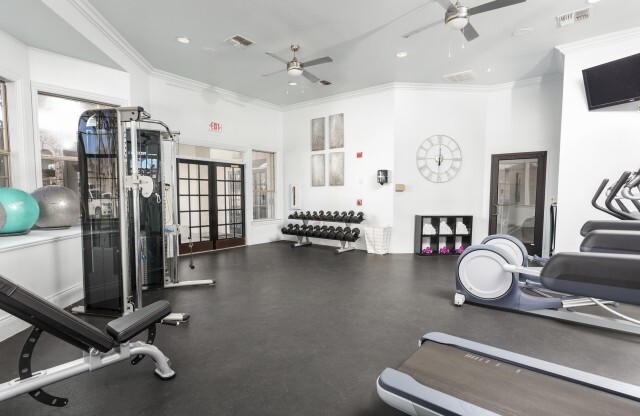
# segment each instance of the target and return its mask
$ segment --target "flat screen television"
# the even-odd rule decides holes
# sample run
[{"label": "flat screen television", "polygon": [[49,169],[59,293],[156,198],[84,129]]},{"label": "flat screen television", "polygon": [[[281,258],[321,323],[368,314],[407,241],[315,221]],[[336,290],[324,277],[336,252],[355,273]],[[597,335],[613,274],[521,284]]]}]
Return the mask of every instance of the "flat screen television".
[{"label": "flat screen television", "polygon": [[638,100],[640,100],[640,54],[634,55],[582,70],[589,110],[592,110]]}]

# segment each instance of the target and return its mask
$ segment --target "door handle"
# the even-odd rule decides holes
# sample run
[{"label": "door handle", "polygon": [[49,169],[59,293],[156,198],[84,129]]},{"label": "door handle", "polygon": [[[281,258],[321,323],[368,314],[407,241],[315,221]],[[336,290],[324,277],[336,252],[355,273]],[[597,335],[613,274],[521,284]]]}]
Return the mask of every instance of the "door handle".
[{"label": "door handle", "polygon": [[498,216],[498,211],[497,213],[498,206],[497,204],[493,204],[493,207],[497,208],[496,209],[495,213],[490,214],[493,216],[497,216],[496,217]]}]

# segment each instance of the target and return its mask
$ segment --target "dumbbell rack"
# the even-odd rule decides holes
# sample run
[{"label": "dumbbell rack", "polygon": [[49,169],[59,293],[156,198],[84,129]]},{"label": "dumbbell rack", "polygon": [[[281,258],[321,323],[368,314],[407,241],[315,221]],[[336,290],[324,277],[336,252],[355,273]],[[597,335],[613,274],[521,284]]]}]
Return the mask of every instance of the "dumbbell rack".
[{"label": "dumbbell rack", "polygon": [[[309,241],[309,236],[305,236],[297,235],[298,242],[292,245],[293,248],[305,246],[313,244]],[[308,222],[311,221],[307,219],[303,219],[303,224],[304,226],[308,226]],[[305,240],[306,238],[306,241],[302,241]]]},{"label": "dumbbell rack", "polygon": [[[302,220],[304,226],[308,226],[309,221],[326,222],[340,223],[345,224],[345,227],[347,227],[351,224],[359,224],[363,221],[358,222],[340,221],[327,220],[311,219],[289,218],[289,219]],[[336,254],[342,253],[355,250],[355,248],[352,243],[354,242],[342,240],[336,240],[340,242],[341,246],[340,248],[336,249]],[[305,236],[297,235],[297,243],[292,244],[292,248],[300,247],[310,245],[313,243],[309,240],[309,236]]]}]

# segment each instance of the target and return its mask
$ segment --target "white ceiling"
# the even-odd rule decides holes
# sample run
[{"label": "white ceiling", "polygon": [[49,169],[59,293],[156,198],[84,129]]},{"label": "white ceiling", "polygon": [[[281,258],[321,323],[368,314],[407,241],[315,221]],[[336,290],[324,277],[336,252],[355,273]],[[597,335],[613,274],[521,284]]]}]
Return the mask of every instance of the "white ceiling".
[{"label": "white ceiling", "polygon": [[[107,21],[142,55],[156,68],[279,105],[286,105],[392,82],[444,83],[443,75],[473,68],[480,78],[470,84],[496,84],[554,74],[560,72],[559,59],[554,51],[555,46],[613,32],[640,26],[640,0],[605,0],[593,5],[592,19],[558,29],[555,16],[589,6],[585,0],[536,0],[473,16],[471,21],[481,37],[465,44],[461,33],[448,31],[443,23],[405,40],[401,35],[423,25],[443,20],[445,10],[438,4],[429,0],[326,0],[313,2],[301,0],[245,0],[223,1],[197,0],[88,0]],[[16,29],[16,25],[30,18],[31,9],[17,3],[31,3],[38,0],[0,0],[5,3],[2,15],[20,14],[0,19],[0,28],[35,46],[60,52],[62,40],[73,46],[69,39],[60,39],[58,23],[39,22],[40,30]],[[329,55],[335,62],[309,68],[317,77],[333,82],[332,86],[317,86],[300,77],[301,87],[288,87],[289,76],[284,72],[265,78],[260,75],[284,68],[284,64],[266,55],[267,50],[288,59],[290,43],[300,43],[299,58],[303,61]],[[257,43],[243,51],[221,41],[238,33]],[[512,37],[512,32],[521,27],[530,27],[536,30],[528,37]],[[175,42],[176,36],[188,36],[192,42],[186,46]],[[489,0],[464,0],[463,4],[471,8]],[[395,56],[398,51],[408,51],[408,57],[400,59]],[[494,72],[484,72],[486,67],[495,67]]]}]

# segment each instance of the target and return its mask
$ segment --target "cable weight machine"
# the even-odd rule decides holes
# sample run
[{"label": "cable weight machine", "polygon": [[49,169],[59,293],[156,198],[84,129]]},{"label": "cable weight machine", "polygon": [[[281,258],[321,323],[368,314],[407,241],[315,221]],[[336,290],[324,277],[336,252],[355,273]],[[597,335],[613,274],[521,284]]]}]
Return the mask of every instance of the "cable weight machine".
[{"label": "cable weight machine", "polygon": [[[176,196],[171,192],[171,185],[175,180],[175,138],[177,134],[161,121],[152,119],[140,106],[114,109],[85,111],[80,117],[78,146],[82,218],[84,305],[74,308],[72,312],[111,316],[124,316],[142,307],[142,292],[147,286],[173,287],[175,282],[179,283],[177,275],[177,251],[167,252],[177,239],[180,228],[167,214],[167,207],[172,205],[176,213]],[[190,316],[186,313],[173,313],[163,319],[162,323],[176,325],[187,321]],[[147,130],[139,128],[141,123],[159,125],[162,130]],[[170,149],[167,163],[163,163],[164,148]],[[100,207],[100,216],[95,207]],[[172,176],[165,175],[167,169]]]}]

